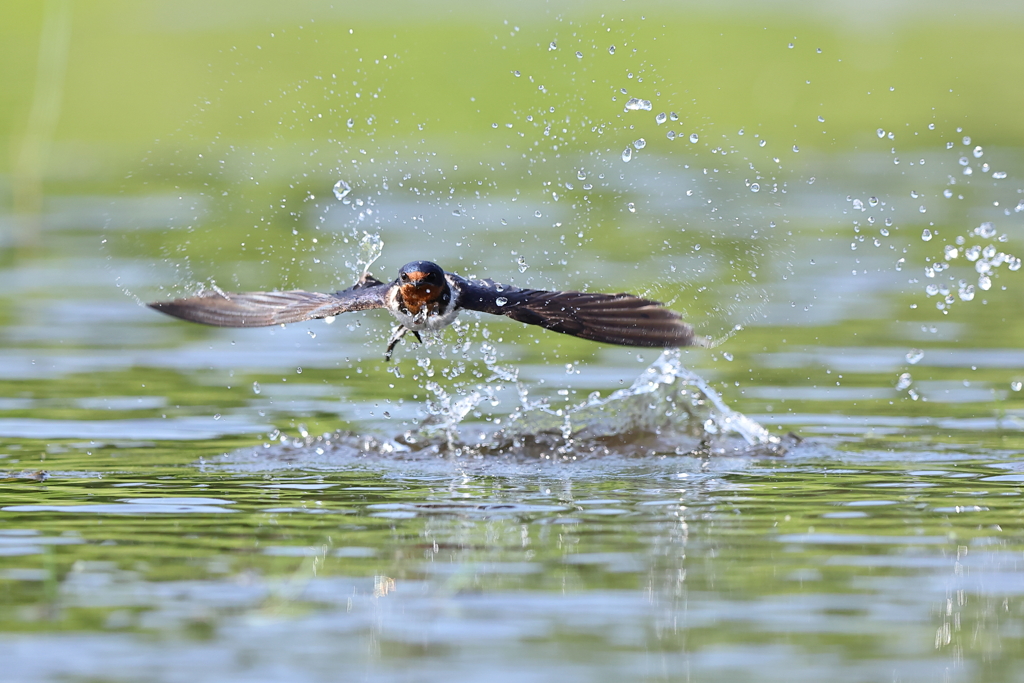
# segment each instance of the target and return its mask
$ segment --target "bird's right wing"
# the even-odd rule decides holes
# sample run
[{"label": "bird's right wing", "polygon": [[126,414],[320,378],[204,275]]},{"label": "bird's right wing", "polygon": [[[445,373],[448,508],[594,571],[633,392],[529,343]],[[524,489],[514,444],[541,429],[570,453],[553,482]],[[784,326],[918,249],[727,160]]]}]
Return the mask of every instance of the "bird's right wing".
[{"label": "bird's right wing", "polygon": [[335,316],[341,313],[385,307],[385,296],[388,286],[365,273],[358,283],[351,288],[332,294],[301,291],[229,293],[211,292],[198,296],[147,304],[151,308],[184,320],[221,327],[260,327]]}]

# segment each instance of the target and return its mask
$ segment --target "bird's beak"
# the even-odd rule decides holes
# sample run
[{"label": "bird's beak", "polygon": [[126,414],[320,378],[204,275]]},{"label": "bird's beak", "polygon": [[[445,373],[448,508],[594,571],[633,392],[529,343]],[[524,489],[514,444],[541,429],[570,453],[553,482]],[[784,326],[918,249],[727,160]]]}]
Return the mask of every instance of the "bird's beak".
[{"label": "bird's beak", "polygon": [[418,289],[429,286],[429,284],[424,277],[417,278],[410,274],[409,284]]}]

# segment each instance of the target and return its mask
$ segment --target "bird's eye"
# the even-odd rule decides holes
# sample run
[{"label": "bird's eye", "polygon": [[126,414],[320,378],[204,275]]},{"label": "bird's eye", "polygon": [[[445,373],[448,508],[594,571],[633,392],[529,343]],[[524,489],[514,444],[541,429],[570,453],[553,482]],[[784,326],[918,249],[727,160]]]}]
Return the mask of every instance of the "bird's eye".
[{"label": "bird's eye", "polygon": [[409,275],[406,273],[401,273],[400,277],[403,282],[408,282],[409,280]]}]

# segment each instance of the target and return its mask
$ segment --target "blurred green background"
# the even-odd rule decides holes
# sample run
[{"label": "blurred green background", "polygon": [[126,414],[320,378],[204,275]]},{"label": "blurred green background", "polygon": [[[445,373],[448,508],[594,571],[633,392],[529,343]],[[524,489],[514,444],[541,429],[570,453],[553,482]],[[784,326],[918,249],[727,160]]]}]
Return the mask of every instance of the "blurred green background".
[{"label": "blurred green background", "polygon": [[[1018,3],[745,3],[607,2],[486,4],[389,2],[373,9],[362,3],[77,2],[6,2],[0,32],[0,59],[5,81],[0,97],[0,172],[4,177],[2,201],[21,213],[37,210],[40,193],[81,193],[114,186],[135,190],[140,174],[153,173],[171,184],[202,184],[205,164],[196,157],[212,144],[259,145],[269,140],[337,147],[340,155],[368,137],[381,153],[415,147],[421,139],[441,142],[451,154],[479,154],[481,145],[502,146],[490,126],[552,99],[571,116],[570,150],[593,144],[587,134],[619,87],[635,84],[628,72],[673,103],[695,132],[733,132],[741,126],[776,141],[825,152],[856,149],[879,127],[968,124],[991,145],[1019,146],[1024,138],[1024,119],[1012,114],[1024,107],[1024,47],[1019,37],[1024,18]],[[513,69],[532,77],[535,83],[510,78]],[[354,135],[344,124],[352,116],[361,123]],[[362,121],[374,116],[372,136]]]}]

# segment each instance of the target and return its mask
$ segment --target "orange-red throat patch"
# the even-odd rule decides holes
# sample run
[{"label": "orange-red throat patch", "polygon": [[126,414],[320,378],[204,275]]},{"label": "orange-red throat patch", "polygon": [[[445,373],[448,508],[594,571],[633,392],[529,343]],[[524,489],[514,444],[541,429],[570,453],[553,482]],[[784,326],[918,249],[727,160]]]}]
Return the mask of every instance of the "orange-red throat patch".
[{"label": "orange-red throat patch", "polygon": [[[414,315],[418,314],[424,305],[428,306],[428,310],[433,307],[432,305],[439,300],[441,293],[441,287],[433,285],[418,285],[410,283],[401,286],[401,294],[406,308],[410,313]],[[415,272],[409,274],[410,278],[414,280],[426,277],[423,273]]]}]

